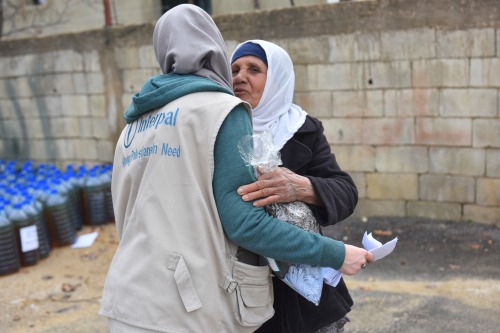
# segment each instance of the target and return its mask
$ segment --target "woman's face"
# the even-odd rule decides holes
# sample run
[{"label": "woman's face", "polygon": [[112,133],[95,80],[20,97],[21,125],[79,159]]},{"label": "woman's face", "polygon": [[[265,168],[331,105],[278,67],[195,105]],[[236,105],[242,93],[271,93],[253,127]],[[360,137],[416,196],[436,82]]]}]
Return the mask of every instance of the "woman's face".
[{"label": "woman's face", "polygon": [[267,76],[267,67],[265,63],[257,57],[248,55],[250,56],[242,56],[232,63],[232,67],[233,89],[236,96],[249,103],[254,109],[258,105],[263,93]]}]

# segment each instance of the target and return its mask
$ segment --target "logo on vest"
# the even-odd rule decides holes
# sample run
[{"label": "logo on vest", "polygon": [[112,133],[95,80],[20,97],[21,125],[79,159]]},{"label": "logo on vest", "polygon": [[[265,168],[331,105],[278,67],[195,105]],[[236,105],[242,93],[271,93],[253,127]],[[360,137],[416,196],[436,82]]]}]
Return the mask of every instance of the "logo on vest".
[{"label": "logo on vest", "polygon": [[124,147],[129,148],[133,142],[134,139],[137,133],[144,132],[151,129],[157,129],[160,125],[171,126],[176,126],[177,119],[180,109],[178,108],[174,111],[162,112],[155,115],[150,115],[146,118],[142,117],[129,124],[124,139]]}]

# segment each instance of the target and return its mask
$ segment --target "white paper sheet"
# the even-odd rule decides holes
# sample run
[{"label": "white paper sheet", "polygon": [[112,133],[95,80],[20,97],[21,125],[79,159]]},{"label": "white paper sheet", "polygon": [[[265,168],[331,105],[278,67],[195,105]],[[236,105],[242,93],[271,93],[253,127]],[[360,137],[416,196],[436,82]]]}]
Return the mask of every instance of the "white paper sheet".
[{"label": "white paper sheet", "polygon": [[377,240],[373,237],[372,233],[367,234],[365,231],[363,238],[362,243],[365,249],[373,253],[375,261],[383,258],[391,253],[394,249],[398,241],[397,237],[388,242],[383,244]]},{"label": "white paper sheet", "polygon": [[[375,261],[383,258],[393,252],[398,240],[397,237],[388,242],[383,244],[377,240],[373,237],[372,233],[367,234],[365,231],[362,242],[364,248],[372,253],[373,253]],[[340,271],[330,268],[323,268],[322,271],[325,283],[335,287],[339,282],[342,275]]]},{"label": "white paper sheet", "polygon": [[93,244],[95,240],[98,235],[98,231],[94,232],[78,236],[76,241],[71,246],[71,248],[82,248],[89,247]]}]

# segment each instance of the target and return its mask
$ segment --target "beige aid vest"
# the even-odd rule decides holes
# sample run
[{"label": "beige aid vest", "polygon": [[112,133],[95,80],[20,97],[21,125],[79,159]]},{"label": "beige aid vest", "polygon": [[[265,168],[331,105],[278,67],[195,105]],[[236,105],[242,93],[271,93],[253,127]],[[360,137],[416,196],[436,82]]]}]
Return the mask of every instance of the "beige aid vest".
[{"label": "beige aid vest", "polygon": [[250,266],[234,259],[237,246],[228,239],[223,231],[212,191],[212,181],[214,165],[214,144],[221,125],[227,114],[242,101],[228,94],[213,92],[202,92],[184,96],[126,126],[117,144],[113,169],[112,192],[116,223],[120,241],[106,280],[99,314],[129,325],[164,332],[229,332],[252,332],[273,315],[271,275],[268,267]]}]

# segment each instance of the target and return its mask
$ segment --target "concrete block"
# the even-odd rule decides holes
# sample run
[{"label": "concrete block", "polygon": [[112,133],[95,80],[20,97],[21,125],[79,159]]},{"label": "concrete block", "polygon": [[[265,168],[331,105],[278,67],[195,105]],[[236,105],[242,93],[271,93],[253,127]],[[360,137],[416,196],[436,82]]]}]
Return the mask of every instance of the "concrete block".
[{"label": "concrete block", "polygon": [[[133,69],[129,70],[123,70],[123,88],[124,92],[132,94],[136,92],[140,91],[143,85],[151,76],[157,74],[151,69]],[[102,91],[99,92],[102,93]]]},{"label": "concrete block", "polygon": [[122,103],[122,110],[125,112],[131,103],[132,99],[132,94],[128,93],[124,93],[126,94],[123,94],[121,99]]},{"label": "concrete block", "polygon": [[[97,117],[105,117],[107,114],[106,102],[106,98],[105,95],[101,94],[97,95],[93,94],[95,95],[90,95],[90,99],[89,112],[90,116]],[[121,111],[124,108],[120,108]]]},{"label": "concrete block", "polygon": [[298,92],[308,92],[308,88],[307,69],[308,65],[294,65],[295,81],[295,91]]},{"label": "concrete block", "polygon": [[88,81],[87,77],[88,73],[82,72],[78,72],[80,73],[73,73],[73,82],[75,89],[75,94],[87,94],[88,92]]},{"label": "concrete block", "polygon": [[99,118],[96,117],[92,118],[92,133],[94,138],[99,139],[110,139],[110,135],[108,119],[106,118]]},{"label": "concrete block", "polygon": [[496,29],[496,53],[495,53],[497,57],[500,56],[500,29]]},{"label": "concrete block", "polygon": [[470,86],[475,87],[487,87],[491,88],[493,87],[497,88],[500,87],[500,77],[498,74],[500,71],[500,58],[474,58],[470,60],[470,71],[471,75],[470,82]]},{"label": "concrete block", "polygon": [[74,141],[75,158],[81,160],[88,161],[97,160],[98,156],[97,140],[93,139],[80,139]]},{"label": "concrete block", "polygon": [[101,94],[105,93],[104,82],[104,77],[102,73],[87,73],[86,77],[87,85],[87,90],[89,94]]},{"label": "concrete block", "polygon": [[308,37],[303,38],[291,39],[287,41],[286,46],[281,45],[289,54],[294,64],[316,64],[327,63],[329,56],[329,51],[328,38],[324,37],[316,37],[314,38]]},{"label": "concrete block", "polygon": [[407,203],[407,216],[415,216],[441,220],[449,220],[458,221],[462,219],[462,209],[461,204],[457,203],[446,203],[431,201],[411,201]]},{"label": "concrete block", "polygon": [[358,64],[350,63],[341,63],[343,64],[323,65],[307,65],[307,85],[308,89],[313,90],[355,90],[361,87],[362,85],[360,81],[362,68]]},{"label": "concrete block", "polygon": [[375,157],[374,149],[369,146],[359,146],[355,145],[349,146],[345,146],[333,145],[332,150],[336,157],[338,163],[343,170],[347,170],[350,172],[371,172],[375,171]]},{"label": "concrete block", "polygon": [[26,54],[24,55],[8,57],[0,57],[0,70],[1,76],[10,78],[15,77],[26,76],[35,73],[39,73],[36,71],[34,71],[33,64],[36,58],[34,54]]},{"label": "concrete block", "polygon": [[345,62],[381,60],[381,52],[380,33],[376,32],[371,33],[358,33],[338,35],[332,36],[328,38],[329,52],[329,63]]},{"label": "concrete block", "polygon": [[474,119],[472,124],[473,128],[473,147],[487,147],[500,148],[500,119]]},{"label": "concrete block", "polygon": [[18,120],[19,119],[8,119],[10,120],[6,120],[2,121],[2,133],[0,137],[4,138],[5,139],[14,139],[18,138],[27,137],[27,135],[25,127],[23,122]]},{"label": "concrete block", "polygon": [[432,146],[436,145],[447,146],[470,146],[472,143],[472,119],[456,118],[416,118],[416,144],[423,145],[428,145]]},{"label": "concrete block", "polygon": [[436,38],[434,29],[412,29],[414,30],[391,31],[386,31],[381,33],[381,51],[382,59],[387,60],[412,59],[435,58],[435,42]]},{"label": "concrete block", "polygon": [[383,145],[403,145],[414,144],[415,140],[414,127],[414,122],[413,118],[364,118],[362,121],[362,143],[370,145],[378,144]]},{"label": "concrete block", "polygon": [[[3,159],[13,159],[15,156],[14,151],[12,148],[12,141],[3,139],[2,132],[1,130],[0,132],[0,142],[0,157],[1,155]],[[2,128],[0,123],[0,129]]]},{"label": "concrete block", "polygon": [[394,200],[418,200],[418,176],[414,174],[393,173],[389,174],[375,173],[366,174],[367,190],[367,198],[370,199],[385,200],[389,199]]},{"label": "concrete block", "polygon": [[93,118],[85,117],[84,118],[80,118],[79,125],[80,123],[80,138],[87,139],[92,139],[93,137],[93,129],[92,125],[93,121]]},{"label": "concrete block", "polygon": [[428,170],[429,157],[428,156],[426,147],[417,147],[413,146],[399,147],[378,146],[375,150],[375,167],[377,172],[386,173],[426,173]]},{"label": "concrete block", "polygon": [[64,50],[60,50],[48,53],[44,56],[51,59],[49,60],[54,63],[54,73],[75,72],[80,72],[84,70],[84,63],[82,54],[70,49],[66,49]]},{"label": "concrete block", "polygon": [[139,50],[137,46],[128,46],[122,47],[115,48],[114,57],[116,66],[122,70],[126,70],[135,69],[140,67],[140,63]]},{"label": "concrete block", "polygon": [[50,124],[50,133],[46,133],[48,138],[57,138],[55,139],[64,138],[76,138],[80,136],[80,131],[79,118],[75,117],[65,117],[63,118],[55,118],[51,119]]},{"label": "concrete block", "polygon": [[83,64],[84,72],[101,72],[102,68],[101,67],[100,54],[95,50],[91,51],[90,51],[82,53]]},{"label": "concrete block", "polygon": [[429,172],[437,174],[445,174],[469,176],[484,176],[486,169],[486,154],[484,149],[468,148],[460,147],[462,148],[431,147],[429,151]]},{"label": "concrete block", "polygon": [[97,146],[98,160],[103,162],[104,163],[112,163],[114,159],[114,154],[115,146],[114,142],[112,142],[108,140],[100,140],[98,141],[97,142]]},{"label": "concrete block", "polygon": [[55,153],[57,157],[58,160],[73,159],[76,157],[77,153],[74,144],[76,140],[61,139],[52,140],[55,147]]},{"label": "concrete block", "polygon": [[46,135],[50,130],[50,120],[46,118],[40,118],[30,117],[29,120],[23,121],[23,126],[26,132],[26,137],[30,139],[45,139]]},{"label": "concrete block", "polygon": [[362,84],[362,88],[367,89],[408,88],[411,86],[411,66],[409,61],[392,61],[388,62],[374,62],[360,63],[362,70],[359,71],[361,76],[359,80]]},{"label": "concrete block", "polygon": [[476,205],[464,205],[464,211],[463,215],[465,220],[470,221],[477,223],[490,224],[495,224],[500,225],[500,207],[487,207]]},{"label": "concrete block", "polygon": [[43,140],[32,139],[27,142],[29,149],[28,147],[30,154],[30,158],[34,160],[44,161],[47,159],[49,152],[47,151],[52,150],[48,147],[52,145],[51,141]]},{"label": "concrete block", "polygon": [[494,89],[443,89],[441,92],[441,96],[440,115],[444,117],[462,117],[466,118],[487,117],[495,117],[498,112],[498,90]]},{"label": "concrete block", "polygon": [[469,82],[469,63],[468,59],[431,59],[427,60],[417,60],[412,63],[412,83],[413,87],[420,88],[433,87],[437,88],[446,87],[467,87]]},{"label": "concrete block", "polygon": [[332,107],[332,93],[324,91],[316,91],[318,92],[302,93],[295,93],[294,98],[295,99],[294,103],[298,105],[309,114],[314,117],[321,118],[329,118],[333,116]]},{"label": "concrete block", "polygon": [[64,116],[64,112],[65,110],[62,105],[62,96],[58,95],[53,95],[49,96],[42,96],[36,98],[36,102],[38,114],[42,117],[46,117],[50,118]]},{"label": "concrete block", "polygon": [[434,116],[438,116],[439,104],[439,91],[436,89],[420,89],[408,89],[386,90],[384,92],[384,108],[385,112],[384,115],[390,117],[411,117]]},{"label": "concrete block", "polygon": [[[44,141],[35,142],[31,141],[32,147],[31,151],[37,159],[44,161],[59,160],[63,158],[65,152],[72,151],[66,148],[69,144],[67,139],[48,139]],[[32,148],[36,146],[38,148]]]},{"label": "concrete block", "polygon": [[500,178],[500,149],[487,149],[486,152],[486,176],[489,177],[495,177]]},{"label": "concrete block", "polygon": [[500,207],[500,179],[488,178],[477,178],[477,196],[476,203],[481,206],[495,206]]},{"label": "concrete block", "polygon": [[[7,96],[5,97],[12,98],[18,98],[36,96],[42,95],[44,92],[37,91],[37,86],[33,84],[34,80],[40,77],[31,77],[31,78],[23,76],[21,77],[13,78],[7,82],[6,87]],[[49,89],[48,94],[52,93],[52,89]]]},{"label": "concrete block", "polygon": [[495,30],[492,28],[488,28],[484,29],[454,30],[436,30],[436,40],[437,56],[441,58],[466,58],[477,57],[481,58],[486,57],[494,57],[495,53]]},{"label": "concrete block", "polygon": [[364,198],[366,198],[366,183],[365,174],[361,172],[352,172],[346,170],[346,169],[342,169],[345,171],[349,173],[349,174],[352,178],[356,186],[358,193],[358,197],[359,199]]},{"label": "concrete block", "polygon": [[235,40],[231,40],[227,39],[225,40],[227,49],[227,51],[230,58],[233,53],[236,48],[239,43],[240,45],[240,41]]},{"label": "concrete block", "polygon": [[13,119],[16,117],[16,113],[15,100],[9,99],[4,99],[0,98],[0,121],[2,120]]},{"label": "concrete block", "polygon": [[449,202],[451,203],[455,202],[462,203],[475,203],[475,179],[472,177],[443,175],[421,175],[419,179],[419,199],[425,201]]},{"label": "concrete block", "polygon": [[74,74],[70,73],[62,73],[60,74],[51,74],[40,77],[35,81],[30,80],[30,84],[34,82],[32,91],[37,95],[69,94],[70,95],[76,93],[75,85]]},{"label": "concrete block", "polygon": [[38,106],[35,98],[25,97],[20,98],[15,98],[6,100],[6,105],[7,107],[5,111],[1,108],[1,113],[6,113],[6,117],[8,116],[12,119],[18,119],[35,117],[39,117]]},{"label": "concrete block", "polygon": [[384,109],[383,90],[375,90],[371,91],[367,90],[361,90],[359,91],[341,91],[333,93],[333,115],[336,117],[382,117]]},{"label": "concrete block", "polygon": [[331,118],[329,119],[321,119],[325,130],[324,132],[330,144],[350,144],[350,145],[362,143],[362,136],[359,134],[362,129],[363,120],[359,118]]},{"label": "concrete block", "polygon": [[65,116],[73,116],[78,117],[85,116],[89,115],[89,99],[87,95],[62,95],[61,100],[62,114]]},{"label": "concrete block", "polygon": [[376,200],[362,199],[359,200],[354,212],[353,217],[365,217],[390,216],[397,216],[402,217],[406,215],[405,206],[405,200]]},{"label": "concrete block", "polygon": [[[8,89],[10,89],[10,80],[0,78],[0,104],[2,101],[2,99],[9,97]],[[1,118],[1,114],[0,116]]]},{"label": "concrete block", "polygon": [[160,71],[160,67],[154,51],[153,44],[149,45],[140,46],[138,50],[139,63],[139,67],[142,68],[153,68],[156,70]]}]

